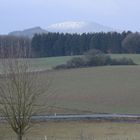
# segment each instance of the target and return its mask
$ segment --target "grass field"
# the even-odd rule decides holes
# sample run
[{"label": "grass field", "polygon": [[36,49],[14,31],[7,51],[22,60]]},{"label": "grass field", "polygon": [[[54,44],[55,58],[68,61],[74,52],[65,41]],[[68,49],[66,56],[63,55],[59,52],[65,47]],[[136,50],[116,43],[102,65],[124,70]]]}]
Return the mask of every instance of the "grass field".
[{"label": "grass field", "polygon": [[[46,94],[41,97],[40,102],[44,102],[44,104],[48,103],[56,107],[51,109],[52,113],[131,113],[135,114],[140,113],[140,65],[134,66],[107,66],[87,68],[75,69],[52,71],[44,71],[40,72],[41,80],[47,83],[48,78],[51,84],[48,92],[54,94],[54,96],[47,100]],[[57,57],[55,58],[45,58],[35,59],[31,60],[34,68],[39,68],[41,69],[46,67],[48,63],[50,63],[49,67],[54,66],[58,63],[63,63],[72,57]],[[123,56],[132,58],[136,61],[140,63],[140,55],[133,55],[129,54],[123,55],[113,54],[113,57],[118,58]],[[42,112],[46,114],[46,109]]]},{"label": "grass field", "polygon": [[[54,112],[63,113],[136,113],[140,113],[140,87],[139,83],[140,79],[140,65],[136,66],[109,66],[89,68],[74,69],[66,70],[55,71],[49,72],[52,78],[51,91],[57,95],[56,99],[48,100],[54,103],[55,101],[55,106],[58,107],[54,109]],[[57,57],[49,58],[31,59],[32,65],[35,69],[38,68],[43,69],[50,68],[58,64],[62,64],[73,57],[69,56],[67,57]],[[111,56],[114,58],[119,58],[123,57],[132,58],[136,64],[140,64],[140,54],[112,54]],[[42,80],[47,80],[47,72],[42,72]],[[42,100],[46,101],[45,95]]]},{"label": "grass field", "polygon": [[[61,57],[55,57],[41,58],[37,58],[29,59],[31,63],[33,69],[38,69],[40,70],[49,69],[55,66],[60,64],[64,64],[69,60],[74,57],[77,57],[75,56],[63,56]],[[111,57],[114,58],[120,58],[124,57],[133,59],[133,60],[136,64],[140,64],[140,54],[111,54]]]},{"label": "grass field", "polygon": [[[60,108],[57,108],[57,109],[59,113],[65,113],[63,112],[70,113],[113,113],[140,113],[140,66],[105,66],[101,67],[87,68],[75,69],[55,71],[51,71],[50,74],[52,77],[51,87],[52,91],[56,94],[56,99],[55,99],[50,100],[48,101],[53,102],[55,100],[55,105]],[[43,80],[47,79],[47,72],[42,72],[41,76]],[[46,100],[45,96],[40,100],[45,102]]]},{"label": "grass field", "polygon": [[31,63],[33,69],[37,69],[41,70],[44,69],[42,70],[46,69],[50,69],[55,66],[57,65],[64,64],[74,56],[63,56],[61,57],[55,57],[41,58],[35,58],[29,59]]},{"label": "grass field", "polygon": [[[54,105],[55,107],[51,109],[49,113],[71,113],[69,114],[78,113],[129,113],[136,114],[140,113],[140,65],[134,66],[107,66],[77,69],[44,71],[40,72],[41,80],[47,83],[47,78],[51,83],[51,85],[48,92],[54,94],[47,100],[47,93],[40,98],[40,103],[48,103]],[[140,137],[140,124],[136,123],[122,123],[100,122],[80,122],[58,122],[38,123],[34,124],[34,126],[27,135],[28,140],[44,140],[45,135],[48,136],[48,140],[83,140],[81,136],[89,136],[90,140],[93,136],[97,140],[138,140]],[[47,69],[59,64],[65,63],[67,58],[68,61],[71,57],[57,57],[55,58],[50,58],[32,59],[31,61],[33,69]],[[9,128],[8,125],[0,124],[0,139],[5,140],[14,140],[15,136]],[[118,58],[123,57],[123,56],[132,58],[137,64],[140,64],[140,59],[140,55],[132,55],[114,55],[111,57]],[[40,113],[47,114],[46,109],[44,104],[44,109]]]},{"label": "grass field", "polygon": [[[41,81],[47,82],[47,79],[51,79],[51,87],[49,92],[53,92],[56,96],[48,100],[46,98],[46,94],[42,97],[41,101],[48,102],[52,102],[50,103],[56,106],[53,112],[60,113],[136,113],[140,113],[140,65],[135,66],[107,66],[87,68],[65,70],[51,71],[50,72],[46,71],[41,72]],[[33,69],[42,70],[49,69],[58,64],[63,64],[68,60],[72,58],[72,56],[67,56],[63,57],[56,57],[31,59],[31,66]],[[138,64],[140,64],[140,54],[112,54],[111,56],[114,58],[119,58],[124,57],[131,58]],[[50,78],[48,78],[48,74]]]},{"label": "grass field", "polygon": [[[139,134],[140,128],[140,124],[134,123],[121,123],[101,122],[48,122],[46,123],[38,123],[34,124],[34,127],[28,132],[26,136],[28,139],[29,140],[45,140],[45,136],[47,136],[48,140],[85,140],[83,139],[89,140],[93,140],[93,136],[95,140],[139,140],[140,136],[140,132]],[[0,139],[3,140],[15,140],[15,136],[6,124],[1,124],[0,127]]]}]

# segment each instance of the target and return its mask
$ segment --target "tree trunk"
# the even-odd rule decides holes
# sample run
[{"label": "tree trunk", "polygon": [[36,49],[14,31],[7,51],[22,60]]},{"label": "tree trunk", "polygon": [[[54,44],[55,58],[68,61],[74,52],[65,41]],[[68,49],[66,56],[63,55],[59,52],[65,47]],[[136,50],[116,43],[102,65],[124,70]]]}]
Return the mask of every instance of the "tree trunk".
[{"label": "tree trunk", "polygon": [[22,140],[22,134],[17,134],[17,140]]}]

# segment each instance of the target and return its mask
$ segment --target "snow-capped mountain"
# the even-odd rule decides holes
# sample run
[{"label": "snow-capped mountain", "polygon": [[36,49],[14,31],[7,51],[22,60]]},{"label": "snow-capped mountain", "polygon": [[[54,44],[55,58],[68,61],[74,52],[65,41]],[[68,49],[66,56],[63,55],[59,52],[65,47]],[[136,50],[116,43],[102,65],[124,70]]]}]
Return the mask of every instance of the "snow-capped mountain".
[{"label": "snow-capped mountain", "polygon": [[80,33],[78,34],[85,33],[100,32],[109,32],[118,31],[109,27],[107,27],[103,25],[101,25],[97,23],[92,22],[78,21],[79,22],[72,21],[68,21],[66,22],[65,22],[53,24],[47,27],[47,30],[51,32],[56,32],[71,33]]},{"label": "snow-capped mountain", "polygon": [[115,29],[102,25],[101,25],[97,23],[92,22],[78,21],[65,21],[67,22],[58,23],[50,25],[45,29],[43,29],[40,27],[36,27],[27,29],[20,31],[14,31],[9,33],[9,35],[18,36],[23,36],[32,38],[36,33],[39,34],[51,32],[70,33],[75,33],[80,34],[85,33],[106,32],[104,33],[108,32],[112,32],[116,31],[117,32],[122,32],[118,30],[115,30]]}]

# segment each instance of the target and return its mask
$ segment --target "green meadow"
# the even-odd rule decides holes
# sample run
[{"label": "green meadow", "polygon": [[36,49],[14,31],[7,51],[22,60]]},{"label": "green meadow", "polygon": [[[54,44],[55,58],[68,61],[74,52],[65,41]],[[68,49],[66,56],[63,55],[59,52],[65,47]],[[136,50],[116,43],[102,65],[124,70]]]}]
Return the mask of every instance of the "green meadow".
[{"label": "green meadow", "polygon": [[[69,60],[74,57],[80,57],[78,56],[62,56],[60,57],[56,57],[40,58],[35,58],[29,59],[30,62],[33,69],[36,69],[41,70],[50,69],[56,66],[57,65],[64,64]],[[140,54],[111,54],[109,55],[113,58],[124,58],[122,57],[131,58],[136,64],[140,64]]]}]

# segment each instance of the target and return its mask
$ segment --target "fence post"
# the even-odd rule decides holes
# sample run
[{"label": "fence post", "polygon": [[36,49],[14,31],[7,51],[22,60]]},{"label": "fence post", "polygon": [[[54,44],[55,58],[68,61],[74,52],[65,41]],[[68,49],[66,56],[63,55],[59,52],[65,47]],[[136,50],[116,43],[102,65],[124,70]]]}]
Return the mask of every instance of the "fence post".
[{"label": "fence post", "polygon": [[47,140],[47,136],[45,134],[45,140]]}]

